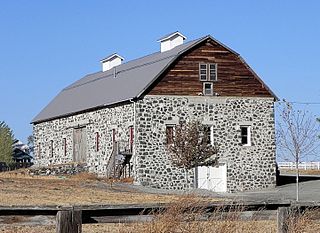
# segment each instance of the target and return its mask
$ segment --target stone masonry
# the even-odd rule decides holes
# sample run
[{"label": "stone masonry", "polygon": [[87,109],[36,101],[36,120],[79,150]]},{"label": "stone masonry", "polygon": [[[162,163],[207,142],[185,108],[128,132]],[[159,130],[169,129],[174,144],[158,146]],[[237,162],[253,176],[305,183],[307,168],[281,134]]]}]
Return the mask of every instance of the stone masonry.
[{"label": "stone masonry", "polygon": [[[267,188],[275,186],[276,178],[274,130],[274,100],[271,98],[262,98],[192,97],[162,96],[148,96],[137,103],[137,117],[138,139],[136,142],[137,157],[136,166],[136,179],[139,183],[157,188],[174,189],[186,189],[194,187],[194,171],[191,170],[186,173],[183,169],[178,169],[172,166],[166,154],[165,147],[165,132],[166,124],[176,124],[181,120],[198,120],[204,124],[213,126],[214,132],[214,140],[218,145],[220,158],[227,162],[227,189],[229,192]],[[240,128],[241,125],[250,125],[252,128],[252,146],[241,146]]]},{"label": "stone masonry", "polygon": [[[133,103],[125,105],[88,112],[54,120],[48,121],[34,125],[33,131],[35,139],[35,151],[36,163],[40,166],[44,166],[54,164],[61,164],[73,162],[73,130],[75,127],[82,126],[86,128],[87,146],[87,151],[86,162],[91,172],[95,172],[99,175],[105,175],[107,162],[112,153],[113,148],[112,137],[112,130],[116,129],[116,140],[128,140],[129,134],[128,129],[133,123]],[[99,151],[96,151],[96,132],[99,132]],[[53,152],[52,154],[51,141],[53,141]],[[64,147],[64,139],[66,139],[66,149]]]},{"label": "stone masonry", "polygon": [[[182,120],[200,120],[204,124],[213,126],[214,132],[214,141],[218,144],[220,156],[227,164],[227,188],[229,192],[267,188],[275,186],[276,169],[275,164],[274,119],[273,98],[209,97],[203,97],[155,96],[147,95],[143,99],[133,103],[102,109],[36,124],[34,125],[35,147],[36,162],[40,165],[60,164],[72,162],[73,154],[73,129],[78,126],[85,126],[87,136],[87,151],[86,162],[91,172],[101,175],[105,175],[107,162],[112,152],[112,130],[115,129],[117,140],[129,140],[128,126],[134,126],[134,145],[132,161],[134,171],[134,179],[136,183],[157,188],[170,189],[189,189],[195,186],[195,174],[193,169],[188,171],[174,167],[169,160],[165,150],[165,136],[166,125],[178,124]],[[240,125],[250,125],[252,129],[252,146],[241,146]],[[100,134],[99,151],[95,149],[95,132]],[[66,139],[67,147],[63,147]],[[54,145],[51,149],[51,140]]]}]

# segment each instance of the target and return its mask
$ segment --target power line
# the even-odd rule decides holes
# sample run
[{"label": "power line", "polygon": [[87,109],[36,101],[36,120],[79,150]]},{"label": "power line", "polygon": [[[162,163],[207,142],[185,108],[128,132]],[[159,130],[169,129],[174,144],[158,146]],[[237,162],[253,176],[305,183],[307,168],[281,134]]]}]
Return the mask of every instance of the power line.
[{"label": "power line", "polygon": [[288,101],[288,103],[296,104],[309,105],[319,105],[320,103],[320,102],[305,102],[291,101],[293,102]]}]

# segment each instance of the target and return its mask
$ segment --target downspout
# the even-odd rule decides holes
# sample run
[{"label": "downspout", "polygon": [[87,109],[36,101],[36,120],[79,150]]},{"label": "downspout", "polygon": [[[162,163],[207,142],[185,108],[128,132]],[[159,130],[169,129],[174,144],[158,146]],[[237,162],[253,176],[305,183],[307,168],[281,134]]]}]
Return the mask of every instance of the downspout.
[{"label": "downspout", "polygon": [[137,136],[136,132],[137,134],[136,125],[136,101],[135,101],[132,99],[128,100],[132,103],[133,103],[133,141],[132,156],[131,160],[133,161],[133,169],[134,173],[133,177],[135,180],[136,170],[136,163],[137,165],[136,158],[136,140]]}]

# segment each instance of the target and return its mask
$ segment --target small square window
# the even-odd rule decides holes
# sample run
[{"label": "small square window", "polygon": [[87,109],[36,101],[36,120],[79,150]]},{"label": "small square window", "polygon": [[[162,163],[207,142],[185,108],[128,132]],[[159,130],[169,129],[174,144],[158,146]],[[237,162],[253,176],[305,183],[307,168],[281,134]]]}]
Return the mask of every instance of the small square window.
[{"label": "small square window", "polygon": [[244,146],[251,146],[251,127],[249,126],[240,126],[241,134],[241,144]]},{"label": "small square window", "polygon": [[206,83],[208,82],[204,83],[203,84],[203,94],[206,95],[213,95],[213,84],[211,83]]}]

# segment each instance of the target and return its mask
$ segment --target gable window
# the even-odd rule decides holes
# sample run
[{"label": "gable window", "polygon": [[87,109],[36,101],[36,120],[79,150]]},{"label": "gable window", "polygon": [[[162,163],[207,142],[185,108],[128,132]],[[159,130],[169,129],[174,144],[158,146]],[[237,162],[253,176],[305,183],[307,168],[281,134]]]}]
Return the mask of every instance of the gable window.
[{"label": "gable window", "polygon": [[217,64],[215,63],[200,63],[199,66],[199,77],[200,81],[217,81]]},{"label": "gable window", "polygon": [[241,144],[244,146],[251,146],[251,127],[249,126],[240,126],[241,134]]},{"label": "gable window", "polygon": [[209,64],[209,80],[212,81],[217,81],[217,64]]},{"label": "gable window", "polygon": [[207,64],[200,64],[200,72],[199,77],[200,75],[200,81],[207,81]]},{"label": "gable window", "polygon": [[174,125],[167,125],[166,128],[166,144],[173,144],[174,134]]},{"label": "gable window", "polygon": [[213,83],[208,82],[204,82],[203,85],[203,95],[213,95]]}]

